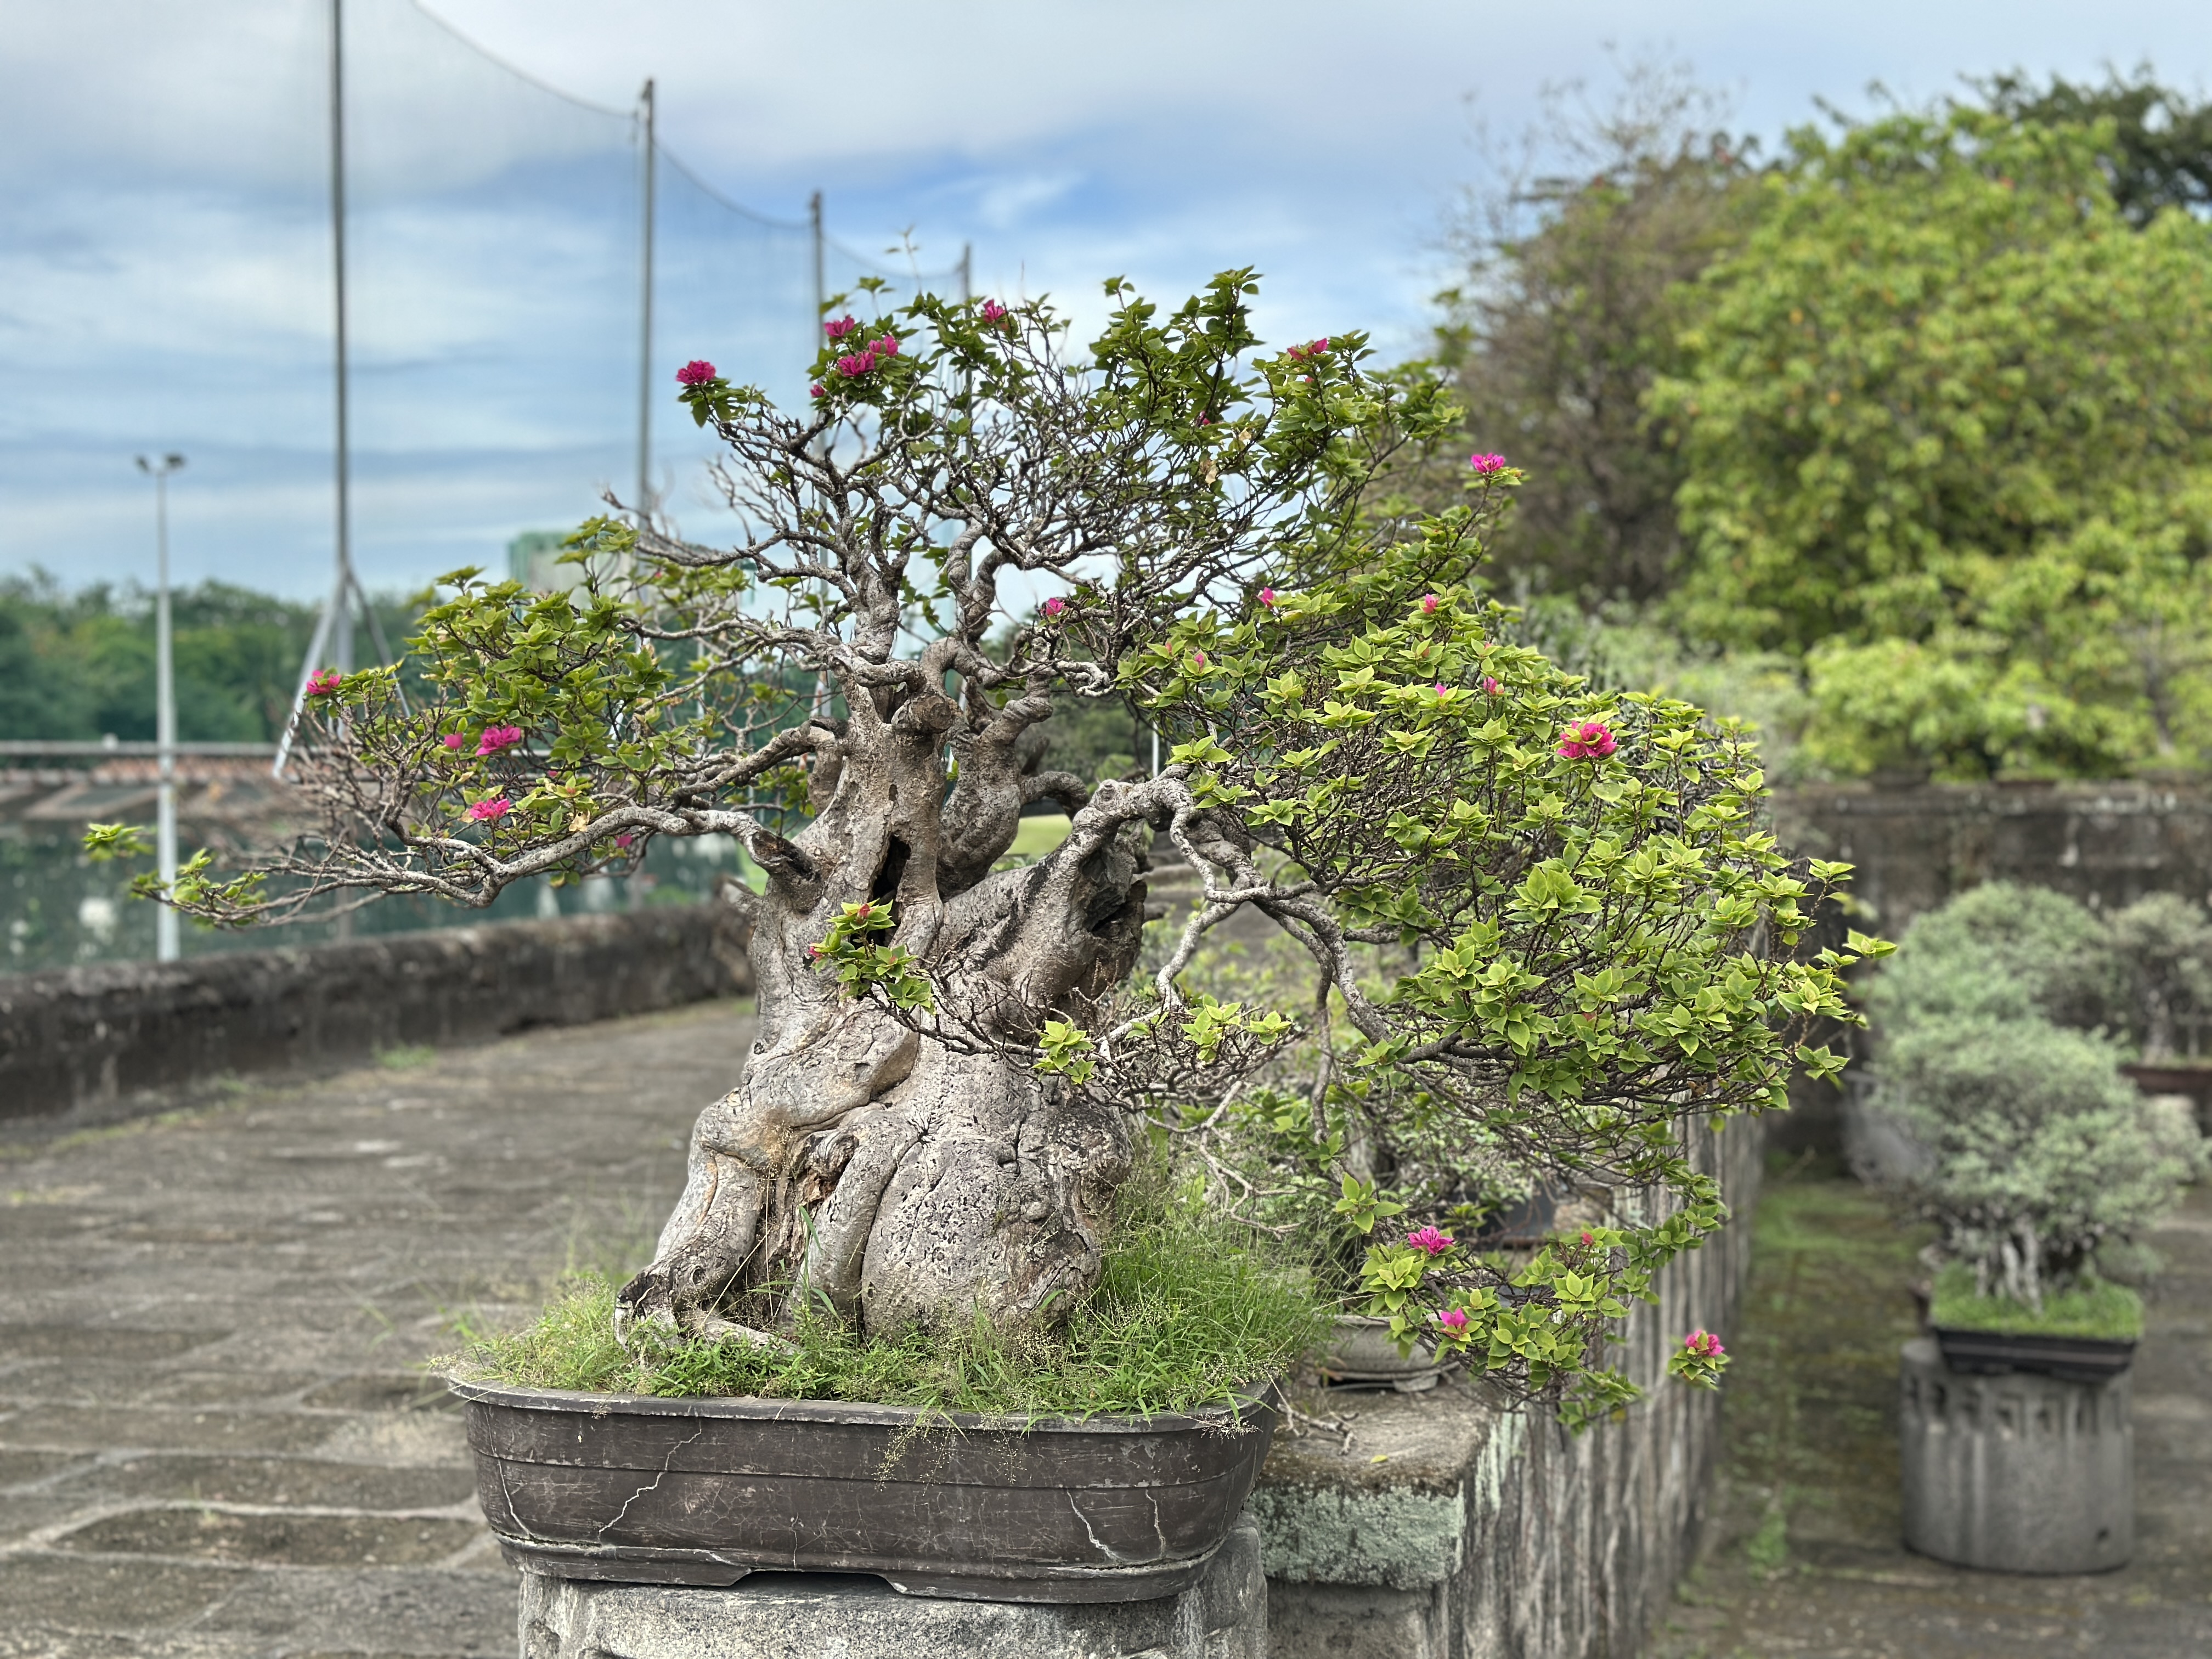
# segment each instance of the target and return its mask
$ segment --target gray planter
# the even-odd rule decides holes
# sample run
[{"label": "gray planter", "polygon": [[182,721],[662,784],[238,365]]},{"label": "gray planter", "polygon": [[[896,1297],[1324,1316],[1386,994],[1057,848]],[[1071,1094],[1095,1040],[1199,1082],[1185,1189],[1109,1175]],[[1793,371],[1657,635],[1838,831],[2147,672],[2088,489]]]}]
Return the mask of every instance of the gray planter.
[{"label": "gray planter", "polygon": [[1905,1543],[1921,1553],[1962,1565],[2028,1573],[2075,1573],[2116,1569],[2128,1562],[2133,1544],[2133,1448],[2129,1372],[2089,1382],[2022,1370],[1991,1375],[1957,1371],[1948,1366],[1935,1339],[1923,1337],[1903,1346],[1900,1419]]},{"label": "gray planter", "polygon": [[1318,1360],[1316,1369],[1328,1382],[1376,1387],[1388,1386],[1403,1393],[1422,1392],[1433,1388],[1456,1361],[1439,1360],[1432,1346],[1416,1346],[1402,1355],[1396,1342],[1389,1336],[1389,1321],[1365,1316],[1341,1315],[1336,1318],[1328,1349]]},{"label": "gray planter", "polygon": [[1259,1395],[1188,1415],[1023,1419],[838,1403],[721,1398],[670,1399],[502,1388],[456,1381],[450,1387],[465,1401],[482,1506],[510,1563],[555,1578],[726,1587],[762,1570],[876,1574],[906,1595],[1034,1602],[1109,1602],[1175,1595],[1197,1582],[1231,1529],[1266,1456],[1277,1417],[1271,1399]]}]

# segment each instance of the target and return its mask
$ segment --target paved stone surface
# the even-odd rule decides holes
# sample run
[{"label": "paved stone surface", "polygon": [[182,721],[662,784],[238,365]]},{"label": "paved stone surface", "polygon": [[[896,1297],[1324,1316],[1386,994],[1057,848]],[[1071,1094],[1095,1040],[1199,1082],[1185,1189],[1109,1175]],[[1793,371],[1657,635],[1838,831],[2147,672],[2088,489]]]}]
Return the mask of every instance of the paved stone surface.
[{"label": "paved stone surface", "polygon": [[623,1269],[642,1259],[683,1182],[683,1142],[701,1105],[732,1083],[750,1030],[742,1006],[716,1003],[659,1016],[542,1032],[399,1068],[373,1067],[307,1086],[246,1093],[228,1105],[0,1152],[0,1659],[338,1659],[342,1656],[505,1655],[515,1651],[515,1589],[478,1515],[460,1422],[418,1362],[454,1345],[453,1316],[518,1319],[567,1267]]},{"label": "paved stone surface", "polygon": [[2201,1186],[2151,1242],[2170,1265],[2153,1291],[2135,1376],[2136,1526],[2135,1559],[2118,1571],[2036,1577],[1948,1566],[1904,1548],[1897,1418],[1899,1347],[1918,1323],[1907,1288],[1921,1237],[1902,1231],[1856,1182],[1770,1180],[1756,1231],[1752,1286],[1723,1405],[1724,1460],[1698,1565],[1652,1651],[1656,1659],[2025,1659],[2094,1654],[2100,1659],[2176,1659],[2212,1653],[2212,1185]]}]

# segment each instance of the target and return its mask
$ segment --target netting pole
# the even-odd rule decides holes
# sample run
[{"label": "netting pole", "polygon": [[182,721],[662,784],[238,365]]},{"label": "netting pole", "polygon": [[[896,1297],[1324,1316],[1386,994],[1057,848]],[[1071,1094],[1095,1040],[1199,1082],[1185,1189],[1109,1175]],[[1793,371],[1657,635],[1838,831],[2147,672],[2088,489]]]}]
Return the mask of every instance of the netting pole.
[{"label": "netting pole", "polygon": [[961,296],[963,305],[972,302],[972,243],[964,243],[959,270],[961,286]]},{"label": "netting pole", "polygon": [[302,665],[291,708],[272,766],[272,775],[283,777],[303,711],[307,684],[319,667],[318,658],[327,643],[331,652],[331,665],[344,674],[352,669],[350,600],[357,585],[351,571],[349,521],[349,402],[348,323],[343,0],[331,0],[329,75],[331,241],[333,258],[335,437],[334,455],[335,541],[332,585]]},{"label": "netting pole", "polygon": [[641,222],[640,373],[635,517],[641,526],[651,518],[650,451],[656,185],[656,101],[654,80],[647,78],[641,91],[643,135],[643,169]]},{"label": "netting pole", "polygon": [[810,212],[813,290],[816,304],[814,326],[810,329],[805,361],[811,365],[820,345],[819,326],[826,308],[825,244],[823,194],[818,190],[812,193],[810,201]]}]

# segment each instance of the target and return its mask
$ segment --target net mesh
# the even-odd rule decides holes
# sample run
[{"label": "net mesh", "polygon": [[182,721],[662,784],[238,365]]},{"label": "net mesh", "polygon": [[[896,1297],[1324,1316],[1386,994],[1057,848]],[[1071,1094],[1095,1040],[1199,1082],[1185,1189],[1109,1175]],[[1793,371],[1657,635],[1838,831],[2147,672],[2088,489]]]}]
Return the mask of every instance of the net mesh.
[{"label": "net mesh", "polygon": [[[325,0],[210,0],[192,9],[148,9],[132,0],[80,0],[37,13],[0,65],[0,569],[43,564],[69,577],[147,574],[146,504],[133,453],[175,448],[191,462],[175,494],[174,556],[179,580],[210,575],[305,597],[325,589],[334,537],[331,252],[329,225],[329,7]],[[611,489],[631,501],[638,480],[643,127],[638,110],[605,108],[565,95],[497,61],[410,0],[345,0],[344,15],[353,538],[356,567],[370,587],[407,587],[464,563],[501,570],[519,535],[574,526]],[[656,163],[649,489],[688,535],[711,538],[724,526],[703,466],[709,445],[674,401],[673,369],[698,356],[789,403],[803,401],[814,339],[815,240],[805,218],[763,216],[726,198],[663,146]],[[823,276],[830,293],[877,274],[902,291],[957,289],[958,267],[872,258],[828,240]],[[127,39],[145,83],[88,113],[77,94]]]}]

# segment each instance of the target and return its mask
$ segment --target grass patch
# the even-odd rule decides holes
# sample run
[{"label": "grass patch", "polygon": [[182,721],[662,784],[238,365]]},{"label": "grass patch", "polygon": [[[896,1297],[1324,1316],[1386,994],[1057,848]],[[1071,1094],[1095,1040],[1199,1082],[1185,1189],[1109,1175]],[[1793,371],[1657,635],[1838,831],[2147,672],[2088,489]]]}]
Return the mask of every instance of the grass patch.
[{"label": "grass patch", "polygon": [[999,1332],[981,1322],[966,1331],[859,1337],[828,1311],[807,1316],[788,1332],[792,1352],[769,1351],[734,1340],[709,1343],[635,1332],[627,1350],[614,1339],[614,1285],[596,1272],[565,1279],[538,1320],[519,1333],[477,1336],[461,1353],[431,1362],[464,1377],[526,1387],[672,1396],[731,1396],[836,1401],[985,1413],[1079,1416],[1182,1411],[1224,1400],[1235,1388],[1279,1376],[1320,1339],[1334,1309],[1317,1298],[1311,1273],[1197,1207],[1164,1196],[1124,1190],[1125,1211],[1109,1243],[1098,1290],[1057,1332]]},{"label": "grass patch", "polygon": [[1934,1284],[1931,1315],[1933,1323],[1958,1329],[2021,1335],[2065,1336],[2116,1340],[2138,1340],[2144,1327],[2141,1297],[2130,1288],[2100,1279],[2090,1279],[2077,1287],[2045,1294],[2042,1312],[2003,1296],[1976,1296],[1973,1271],[1966,1263],[1952,1262],[1942,1267]]},{"label": "grass patch", "polygon": [[429,1045],[401,1045],[379,1050],[375,1056],[378,1064],[387,1069],[397,1070],[413,1069],[433,1062],[437,1057],[436,1050]]}]

